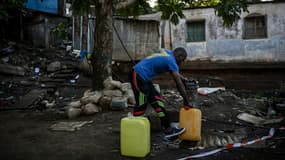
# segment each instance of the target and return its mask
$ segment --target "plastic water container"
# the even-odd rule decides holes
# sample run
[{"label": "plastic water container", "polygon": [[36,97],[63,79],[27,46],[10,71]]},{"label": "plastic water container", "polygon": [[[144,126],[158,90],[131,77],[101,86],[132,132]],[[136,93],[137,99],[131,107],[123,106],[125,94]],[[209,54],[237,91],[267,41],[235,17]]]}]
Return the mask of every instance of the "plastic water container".
[{"label": "plastic water container", "polygon": [[193,108],[188,108],[184,107],[180,109],[179,118],[179,127],[184,128],[186,128],[186,130],[183,134],[179,135],[179,138],[183,140],[197,141],[201,140],[201,112],[199,109]]},{"label": "plastic water container", "polygon": [[120,136],[121,154],[125,156],[138,157],[145,157],[150,151],[150,124],[148,119],[144,117],[136,117],[130,116],[121,119],[121,131]]}]

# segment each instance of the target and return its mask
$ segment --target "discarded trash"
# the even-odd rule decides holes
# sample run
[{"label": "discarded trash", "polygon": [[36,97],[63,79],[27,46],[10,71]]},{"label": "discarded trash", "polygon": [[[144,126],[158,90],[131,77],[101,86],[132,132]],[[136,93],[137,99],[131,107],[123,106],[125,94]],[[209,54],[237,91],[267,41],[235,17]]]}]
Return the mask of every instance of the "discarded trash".
[{"label": "discarded trash", "polygon": [[71,54],[72,55],[74,55],[76,57],[80,57],[80,50],[76,50],[74,49]]},{"label": "discarded trash", "polygon": [[161,91],[159,84],[153,84],[156,90],[160,93]]},{"label": "discarded trash", "polygon": [[75,80],[79,79],[80,75],[78,75],[80,74],[76,75],[75,79],[77,79]]},{"label": "discarded trash", "polygon": [[113,99],[112,97],[110,108],[116,110],[121,110],[128,107],[127,100],[128,99],[121,97],[123,98],[119,97],[114,97]]},{"label": "discarded trash", "polygon": [[51,130],[56,131],[65,131],[72,132],[78,130],[80,130],[84,125],[93,123],[93,121],[79,121],[75,122],[59,122],[55,124],[53,124],[50,128]]},{"label": "discarded trash", "polygon": [[211,93],[213,93],[219,90],[221,90],[225,91],[225,87],[216,87],[212,88],[208,87],[200,87],[202,88],[198,88],[197,91],[199,94],[203,95],[207,95]]},{"label": "discarded trash", "polygon": [[45,105],[46,108],[51,108],[55,106],[55,101],[50,102],[47,100],[45,100],[41,102],[44,106]]},{"label": "discarded trash", "polygon": [[72,50],[72,46],[71,45],[67,45],[66,48],[66,52],[70,52]]},{"label": "discarded trash", "polygon": [[39,74],[40,70],[40,68],[36,67],[34,68],[34,72],[36,75]]},{"label": "discarded trash", "polygon": [[276,115],[276,111],[274,110],[272,106],[269,106],[267,110],[267,116],[270,117]]},{"label": "discarded trash", "polygon": [[237,117],[237,118],[246,122],[258,125],[263,125],[268,124],[277,123],[281,122],[284,118],[280,117],[281,118],[271,119],[267,119],[260,117],[255,116],[247,113],[240,113]]},{"label": "discarded trash", "polygon": [[88,53],[86,50],[82,50],[81,52],[80,50],[80,58],[82,58],[82,59],[86,57]]}]

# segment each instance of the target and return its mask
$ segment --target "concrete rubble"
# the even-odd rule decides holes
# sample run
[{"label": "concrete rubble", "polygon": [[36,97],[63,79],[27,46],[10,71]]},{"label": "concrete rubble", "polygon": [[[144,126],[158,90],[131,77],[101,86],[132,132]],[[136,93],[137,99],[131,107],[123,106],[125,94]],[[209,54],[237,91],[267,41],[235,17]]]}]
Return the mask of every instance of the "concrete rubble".
[{"label": "concrete rubble", "polygon": [[53,124],[50,128],[51,130],[56,131],[67,131],[72,132],[78,130],[80,130],[84,125],[93,123],[93,121],[77,121],[73,122],[59,122],[55,124]]},{"label": "concrete rubble", "polygon": [[[38,108],[47,109],[56,107],[60,98],[59,92],[59,88],[70,86],[89,86],[84,84],[80,85],[75,84],[79,79],[79,67],[80,59],[77,58],[64,51],[56,49],[48,49],[34,48],[28,45],[13,42],[9,42],[6,44],[10,50],[3,49],[1,50],[0,59],[1,57],[0,65],[1,81],[1,105],[0,110],[10,110],[19,109]],[[72,79],[75,83],[71,83]],[[13,53],[11,50],[13,47]],[[1,45],[5,45],[5,43]]]}]

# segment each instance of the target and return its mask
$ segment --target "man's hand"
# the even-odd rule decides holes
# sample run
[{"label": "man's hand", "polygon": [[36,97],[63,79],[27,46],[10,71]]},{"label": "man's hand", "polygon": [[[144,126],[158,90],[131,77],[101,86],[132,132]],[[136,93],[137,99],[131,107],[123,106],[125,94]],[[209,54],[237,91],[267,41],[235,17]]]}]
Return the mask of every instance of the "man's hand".
[{"label": "man's hand", "polygon": [[188,78],[183,76],[184,75],[179,74],[180,78],[183,82],[188,80]]},{"label": "man's hand", "polygon": [[182,80],[181,79],[181,75],[177,72],[171,72],[171,74],[173,78],[174,79],[178,90],[183,98],[184,102],[184,105],[188,105],[190,104],[189,102],[189,98],[186,92],[185,87],[183,84]]}]

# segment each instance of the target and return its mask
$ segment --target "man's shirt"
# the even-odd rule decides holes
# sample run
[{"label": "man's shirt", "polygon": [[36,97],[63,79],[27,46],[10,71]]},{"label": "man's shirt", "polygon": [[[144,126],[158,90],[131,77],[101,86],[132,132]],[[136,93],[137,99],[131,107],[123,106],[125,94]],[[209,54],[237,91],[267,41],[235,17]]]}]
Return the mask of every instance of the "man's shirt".
[{"label": "man's shirt", "polygon": [[134,66],[134,69],[140,77],[147,81],[148,81],[152,80],[154,76],[167,72],[179,72],[179,68],[177,64],[174,56],[172,51],[164,49],[157,53],[155,53],[153,54],[140,61],[139,63]]}]

